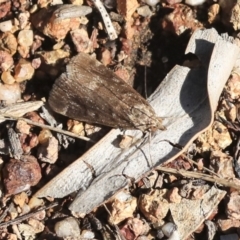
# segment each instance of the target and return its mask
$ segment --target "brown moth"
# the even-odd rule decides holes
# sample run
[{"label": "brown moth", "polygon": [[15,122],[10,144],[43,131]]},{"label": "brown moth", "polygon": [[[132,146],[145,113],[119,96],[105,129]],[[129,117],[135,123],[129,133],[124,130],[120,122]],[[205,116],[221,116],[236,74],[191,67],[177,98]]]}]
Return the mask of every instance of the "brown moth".
[{"label": "brown moth", "polygon": [[115,128],[132,129],[138,129],[144,132],[147,131],[152,131],[157,129],[164,130],[165,128],[162,124],[161,118],[157,117],[153,109],[146,100],[129,85],[102,64],[88,55],[83,53],[81,53],[72,58],[66,68],[66,72],[61,75],[55,82],[49,96],[49,105],[55,112],[77,120],[95,124],[103,125]]}]

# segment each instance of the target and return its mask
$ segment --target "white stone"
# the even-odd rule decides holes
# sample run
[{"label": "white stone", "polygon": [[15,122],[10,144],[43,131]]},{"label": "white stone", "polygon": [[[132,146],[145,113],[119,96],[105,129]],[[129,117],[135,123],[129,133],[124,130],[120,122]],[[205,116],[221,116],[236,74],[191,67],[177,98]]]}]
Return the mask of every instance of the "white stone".
[{"label": "white stone", "polygon": [[58,237],[79,237],[80,235],[80,230],[79,225],[76,219],[72,217],[70,217],[56,223],[54,228],[56,233]]}]

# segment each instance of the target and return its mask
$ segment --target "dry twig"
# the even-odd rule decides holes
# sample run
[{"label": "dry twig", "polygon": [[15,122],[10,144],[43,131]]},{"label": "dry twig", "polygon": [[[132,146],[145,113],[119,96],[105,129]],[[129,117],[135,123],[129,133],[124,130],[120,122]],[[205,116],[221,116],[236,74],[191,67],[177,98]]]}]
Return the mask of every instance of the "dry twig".
[{"label": "dry twig", "polygon": [[49,206],[45,206],[38,209],[34,211],[24,215],[12,220],[8,221],[9,222],[0,223],[0,228],[2,228],[15,224],[17,224],[30,218],[39,212],[45,210],[52,208],[58,205],[58,203],[57,202],[53,202],[55,203],[51,203]]},{"label": "dry twig", "polygon": [[90,138],[82,136],[77,135],[68,131],[67,131],[54,127],[43,124],[38,123],[25,118],[20,117],[16,117],[3,114],[5,115],[1,115],[1,117],[5,117],[7,121],[8,120],[12,120],[16,121],[18,120],[22,120],[29,124],[46,129],[57,132],[63,134],[64,134],[71,137],[80,139],[85,141],[94,142]]},{"label": "dry twig", "polygon": [[[195,165],[198,165],[196,162],[189,158],[186,154],[182,154],[182,158],[183,156],[186,160]],[[207,168],[203,166],[202,168],[206,171],[216,176],[217,177],[219,177],[219,175]]]},{"label": "dry twig", "polygon": [[170,168],[160,166],[155,169],[157,170],[168,173],[179,175],[189,178],[194,178],[201,179],[221,185],[225,187],[229,187],[233,188],[237,190],[240,190],[240,186],[225,179],[214,176],[212,176],[205,174],[196,172],[188,171],[182,169],[178,170]]}]

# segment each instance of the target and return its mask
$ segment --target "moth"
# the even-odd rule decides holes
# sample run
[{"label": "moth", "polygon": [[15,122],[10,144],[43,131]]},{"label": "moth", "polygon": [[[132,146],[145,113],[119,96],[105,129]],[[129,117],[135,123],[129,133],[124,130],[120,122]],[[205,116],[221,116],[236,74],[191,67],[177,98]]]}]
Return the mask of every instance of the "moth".
[{"label": "moth", "polygon": [[50,106],[55,112],[77,120],[89,123],[103,125],[115,128],[130,129],[138,129],[144,132],[149,131],[153,131],[158,129],[165,130],[161,118],[157,117],[153,109],[145,99],[123,80],[102,64],[85,53],[80,53],[71,59],[66,67],[66,71],[55,81],[48,100]]}]

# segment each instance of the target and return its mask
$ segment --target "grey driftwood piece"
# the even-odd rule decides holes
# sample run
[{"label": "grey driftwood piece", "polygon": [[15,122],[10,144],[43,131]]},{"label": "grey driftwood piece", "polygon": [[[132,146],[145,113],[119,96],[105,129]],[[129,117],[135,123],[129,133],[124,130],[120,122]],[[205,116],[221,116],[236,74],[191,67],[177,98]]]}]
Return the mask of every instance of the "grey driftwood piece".
[{"label": "grey driftwood piece", "polygon": [[[203,63],[200,67],[192,69],[180,66],[175,66],[166,77],[149,99],[158,116],[164,118],[163,124],[167,127],[167,131],[158,131],[152,135],[150,142],[148,136],[142,137],[141,131],[125,131],[125,134],[131,135],[138,139],[137,143],[128,149],[121,150],[118,146],[118,135],[124,134],[118,129],[114,129],[96,144],[87,152],[59,174],[35,194],[36,197],[45,197],[50,196],[56,198],[61,198],[75,191],[79,191],[77,196],[70,208],[73,212],[87,213],[103,203],[116,193],[119,190],[127,186],[130,180],[135,179],[139,179],[155,167],[180,155],[184,150],[180,150],[173,147],[169,142],[180,145],[186,148],[200,133],[208,128],[212,122],[213,118],[213,113],[217,105],[219,97],[239,54],[239,47],[227,39],[220,37],[214,29],[208,30],[198,30],[193,34],[186,51],[195,53]],[[88,165],[89,164],[94,168],[95,174],[94,178],[92,172]]]},{"label": "grey driftwood piece", "polygon": [[6,121],[6,118],[3,116],[11,116],[16,118],[24,116],[25,114],[29,112],[38,110],[42,105],[43,107],[43,102],[41,101],[31,101],[27,102],[22,102],[16,103],[0,109],[0,123]]}]

